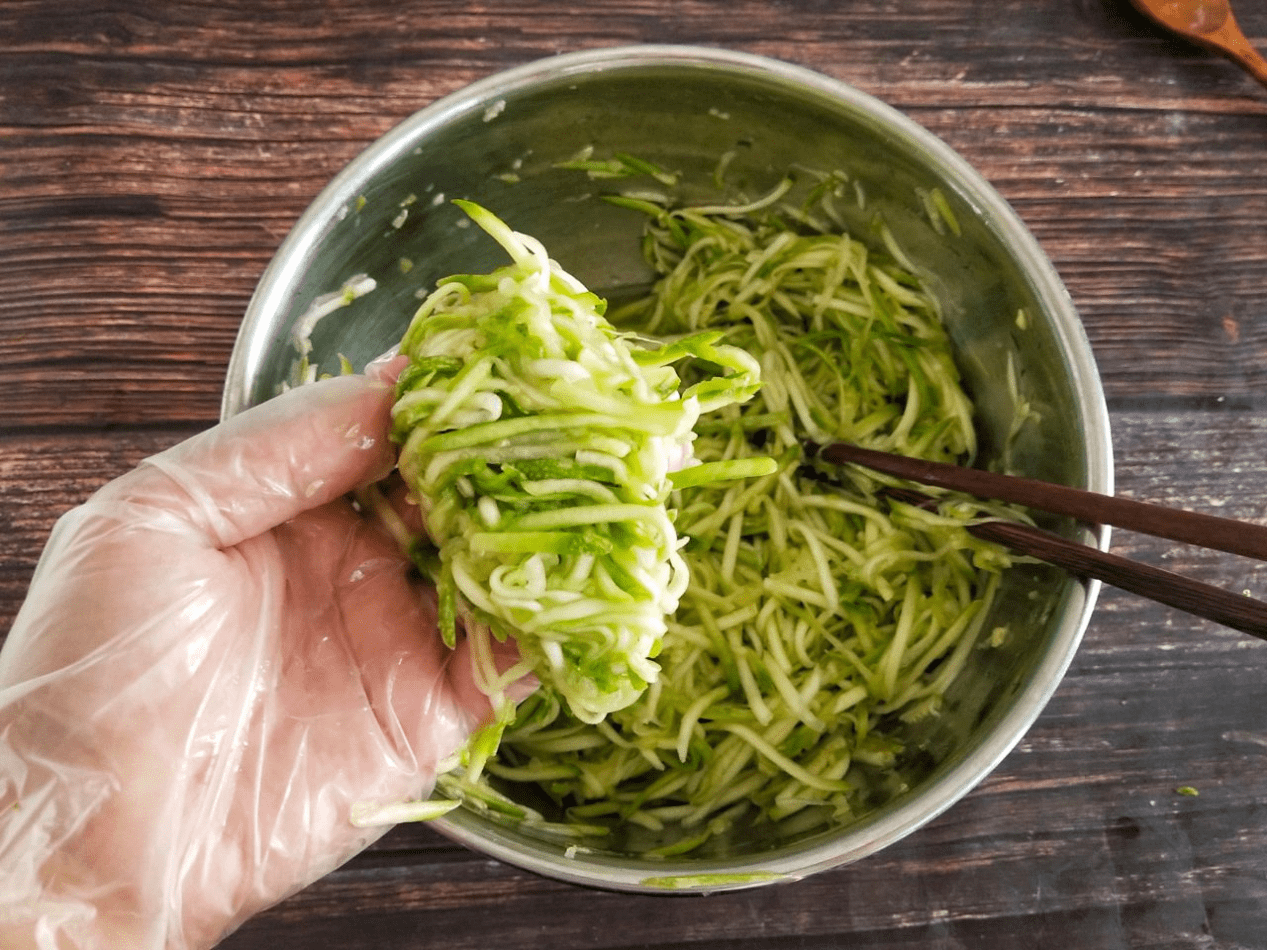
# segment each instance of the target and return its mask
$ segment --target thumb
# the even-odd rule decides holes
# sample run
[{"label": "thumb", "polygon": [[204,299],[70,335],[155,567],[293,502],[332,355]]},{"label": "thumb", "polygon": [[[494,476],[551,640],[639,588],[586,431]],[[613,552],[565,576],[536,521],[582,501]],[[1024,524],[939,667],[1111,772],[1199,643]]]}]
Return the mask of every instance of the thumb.
[{"label": "thumb", "polygon": [[389,382],[367,376],[343,376],[295,388],[143,461],[139,467],[101,489],[98,500],[140,505],[187,522],[215,548],[229,548],[391,472],[397,454],[389,436],[393,387]]}]

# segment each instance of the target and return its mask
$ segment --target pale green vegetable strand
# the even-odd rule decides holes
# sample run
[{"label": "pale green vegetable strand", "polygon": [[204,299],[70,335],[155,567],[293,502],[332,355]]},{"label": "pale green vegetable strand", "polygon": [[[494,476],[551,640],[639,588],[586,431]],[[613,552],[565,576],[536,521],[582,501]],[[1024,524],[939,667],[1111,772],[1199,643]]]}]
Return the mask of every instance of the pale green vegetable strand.
[{"label": "pale green vegetable strand", "polygon": [[[976,450],[972,405],[965,394],[938,307],[900,256],[863,242],[807,223],[834,219],[826,204],[854,194],[835,176],[804,206],[785,205],[786,184],[748,206],[668,209],[642,199],[614,199],[648,214],[644,253],[659,275],[653,293],[612,316],[614,323],[669,338],[717,330],[759,363],[763,388],[749,402],[724,408],[696,424],[695,457],[705,464],[772,456],[778,470],[748,481],[681,486],[670,499],[690,581],[662,637],[658,680],[631,705],[608,714],[601,725],[581,722],[548,689],[524,702],[488,772],[512,780],[533,780],[562,807],[577,835],[624,824],[664,834],[654,853],[681,853],[702,845],[741,821],[778,821],[799,815],[810,823],[847,820],[865,809],[874,783],[891,774],[903,751],[891,724],[936,713],[943,694],[976,647],[1007,556],[969,535],[963,526],[984,513],[961,502],[934,514],[877,498],[878,482],[858,473],[814,469],[806,463],[803,442],[839,440],[939,461],[970,463]],[[464,784],[459,774],[441,780],[451,791]],[[483,785],[484,801],[505,801]],[[517,819],[541,819],[514,807]]]},{"label": "pale green vegetable strand", "polygon": [[[475,774],[513,708],[503,698],[504,687],[525,668],[497,673],[488,637],[515,638],[526,665],[564,701],[571,715],[590,724],[633,702],[660,673],[655,657],[688,580],[678,532],[667,509],[675,469],[694,482],[749,476],[773,468],[768,460],[754,459],[722,466],[694,466],[690,450],[699,416],[748,398],[759,388],[759,365],[744,351],[720,342],[722,332],[710,330],[663,344],[639,341],[613,327],[604,316],[605,304],[554,263],[541,245],[476,205],[460,202],[466,213],[504,248],[512,262],[490,274],[453,276],[440,282],[418,310],[399,347],[410,359],[397,384],[393,436],[401,445],[399,468],[423,514],[427,534],[416,557],[439,590],[441,633],[452,646],[461,625],[472,642],[477,672],[500,714],[497,724],[476,737],[468,751],[467,774]],[[694,359],[708,368],[685,387],[672,364]]]}]

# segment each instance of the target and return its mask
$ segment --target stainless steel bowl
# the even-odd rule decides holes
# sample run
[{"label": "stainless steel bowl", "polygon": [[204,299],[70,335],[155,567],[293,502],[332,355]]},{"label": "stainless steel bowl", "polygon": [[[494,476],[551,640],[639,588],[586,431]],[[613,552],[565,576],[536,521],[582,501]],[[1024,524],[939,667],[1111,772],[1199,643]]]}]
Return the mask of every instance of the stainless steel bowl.
[{"label": "stainless steel bowl", "polygon": [[[883,103],[840,82],[784,63],[715,49],[653,46],[597,50],[545,60],[490,77],[421,110],[371,146],[336,178],[306,211],[263,276],[246,315],[231,363],[222,407],[225,417],[272,396],[294,369],[292,330],[314,304],[360,273],[374,278],[377,288],[316,326],[312,355],[334,371],[340,353],[359,366],[398,341],[416,305],[415,293],[449,273],[488,270],[504,261],[447,199],[470,198],[542,241],[556,259],[595,291],[617,297],[649,280],[639,253],[640,216],[599,200],[604,184],[557,166],[589,147],[599,156],[627,152],[684,174],[685,188],[706,191],[722,154],[732,153],[728,173],[758,194],[794,166],[846,171],[867,196],[854,228],[862,234],[880,212],[940,300],[970,392],[980,408],[979,432],[987,459],[1006,445],[1014,411],[1005,366],[1014,360],[1019,389],[1039,415],[1010,446],[1012,466],[1021,473],[1109,493],[1113,476],[1108,421],[1094,359],[1071,301],[1045,256],[1009,206],[967,163],[941,141]],[[978,652],[946,699],[945,712],[910,737],[928,762],[924,778],[853,823],[805,834],[754,829],[706,855],[653,860],[590,841],[580,850],[462,809],[436,823],[446,835],[499,859],[563,880],[623,890],[713,891],[797,878],[864,857],[905,836],[945,810],[982,780],[1018,742],[1057,688],[1087,624],[1099,588],[1045,569],[1013,569],[987,628],[1007,623],[1013,633],[1002,647]],[[963,229],[957,238],[932,229],[920,195],[940,188]],[[1104,547],[1108,537],[1059,525],[1063,531]]]}]

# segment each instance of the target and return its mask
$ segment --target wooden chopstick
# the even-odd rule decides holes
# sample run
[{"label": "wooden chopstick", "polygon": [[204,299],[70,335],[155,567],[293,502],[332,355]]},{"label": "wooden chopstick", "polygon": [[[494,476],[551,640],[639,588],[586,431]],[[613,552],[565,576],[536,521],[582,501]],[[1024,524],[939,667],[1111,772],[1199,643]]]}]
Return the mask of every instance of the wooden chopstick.
[{"label": "wooden chopstick", "polygon": [[1052,483],[915,459],[838,442],[819,448],[820,458],[837,464],[851,462],[913,482],[965,492],[980,498],[1011,502],[1042,511],[1073,517],[1086,523],[1110,525],[1158,537],[1267,561],[1267,527],[1250,523],[1106,495]]},{"label": "wooden chopstick", "polygon": [[[1133,561],[1025,524],[999,521],[970,525],[965,528],[975,536],[1001,544],[1017,552],[1065,569],[1076,576],[1096,579],[1112,586],[1257,637],[1267,640],[1267,603],[1203,583],[1166,570]],[[937,499],[909,489],[885,487],[881,492],[888,497],[921,507],[935,507]]]},{"label": "wooden chopstick", "polygon": [[[1006,501],[1043,511],[1070,516],[1090,524],[1107,524],[1226,552],[1267,560],[1267,530],[1263,526],[1113,497],[1054,484],[903,457],[837,442],[817,450],[822,459],[835,463],[854,463],[910,481],[965,492],[980,498]],[[1074,542],[1048,531],[1019,523],[992,521],[967,527],[973,534],[1064,569],[1249,634],[1267,640],[1267,603]],[[937,500],[911,489],[885,486],[882,493],[892,499],[927,508],[936,506]]]}]

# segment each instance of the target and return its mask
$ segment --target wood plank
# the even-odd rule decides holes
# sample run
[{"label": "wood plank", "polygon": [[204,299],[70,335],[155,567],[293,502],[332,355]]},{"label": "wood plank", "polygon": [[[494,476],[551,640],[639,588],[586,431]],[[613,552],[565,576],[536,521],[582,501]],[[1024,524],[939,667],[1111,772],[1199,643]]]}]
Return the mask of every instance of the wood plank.
[{"label": "wood plank", "polygon": [[[1256,448],[1267,440],[1267,419],[1251,411],[1189,411],[1169,413],[1135,411],[1112,413],[1119,494],[1164,505],[1185,506],[1223,516],[1267,523],[1267,507],[1256,487],[1267,481],[1267,462]],[[99,432],[93,426],[60,434],[36,430],[0,435],[0,522],[10,529],[0,534],[0,589],[8,592],[0,601],[0,624],[13,615],[2,608],[8,602],[12,611],[46,536],[59,514],[83,500],[105,481],[128,470],[146,456],[161,450],[201,429],[203,425],[175,426]],[[1196,576],[1207,582],[1254,593],[1267,599],[1263,564],[1143,536],[1118,531],[1112,548],[1118,553]]]},{"label": "wood plank", "polygon": [[[76,425],[80,413],[61,396],[68,384],[98,407],[102,423],[127,425],[156,420],[174,404],[182,422],[210,422],[236,327],[257,278],[294,219],[340,166],[394,122],[466,81],[505,65],[505,55],[466,40],[476,23],[456,8],[443,31],[425,36],[384,13],[334,5],[343,18],[263,19],[250,37],[231,27],[236,8],[213,4],[200,24],[132,17],[90,3],[81,23],[52,4],[25,3],[0,10],[0,34],[16,37],[7,54],[7,80],[26,92],[7,101],[0,123],[11,158],[0,174],[0,357],[21,383],[0,402],[0,425]],[[724,37],[763,52],[809,62],[895,102],[959,149],[1011,200],[1061,271],[1085,320],[1112,399],[1143,391],[1161,395],[1258,397],[1264,382],[1267,288],[1260,278],[1267,256],[1260,223],[1267,218],[1267,176],[1263,172],[1267,103],[1234,93],[1236,77],[1193,55],[1158,57],[1158,65],[1209,70],[1197,98],[1157,99],[1155,79],[1127,68],[1152,49],[1173,50],[1134,18],[1089,9],[1073,20],[1059,43],[1033,44],[1036,20],[1007,4],[997,21],[1023,24],[983,37],[981,18],[945,1],[918,14],[873,3],[832,15],[802,45],[789,39],[756,41],[767,15],[745,4]],[[576,28],[547,15],[544,24],[506,9],[489,24],[542,38],[561,25],[560,46]],[[824,46],[848,20],[850,57],[840,62]],[[1107,61],[1111,76],[1071,86],[1081,69]],[[121,383],[113,388],[84,367],[104,363]],[[699,26],[706,7],[686,4],[678,19]],[[362,53],[373,34],[383,59],[372,66]],[[921,44],[929,23],[938,23],[939,45]],[[419,83],[408,67],[425,62],[427,80]],[[258,57],[271,38],[282,52]],[[975,67],[946,74],[954,62]],[[540,52],[527,43],[518,59]]]}]

